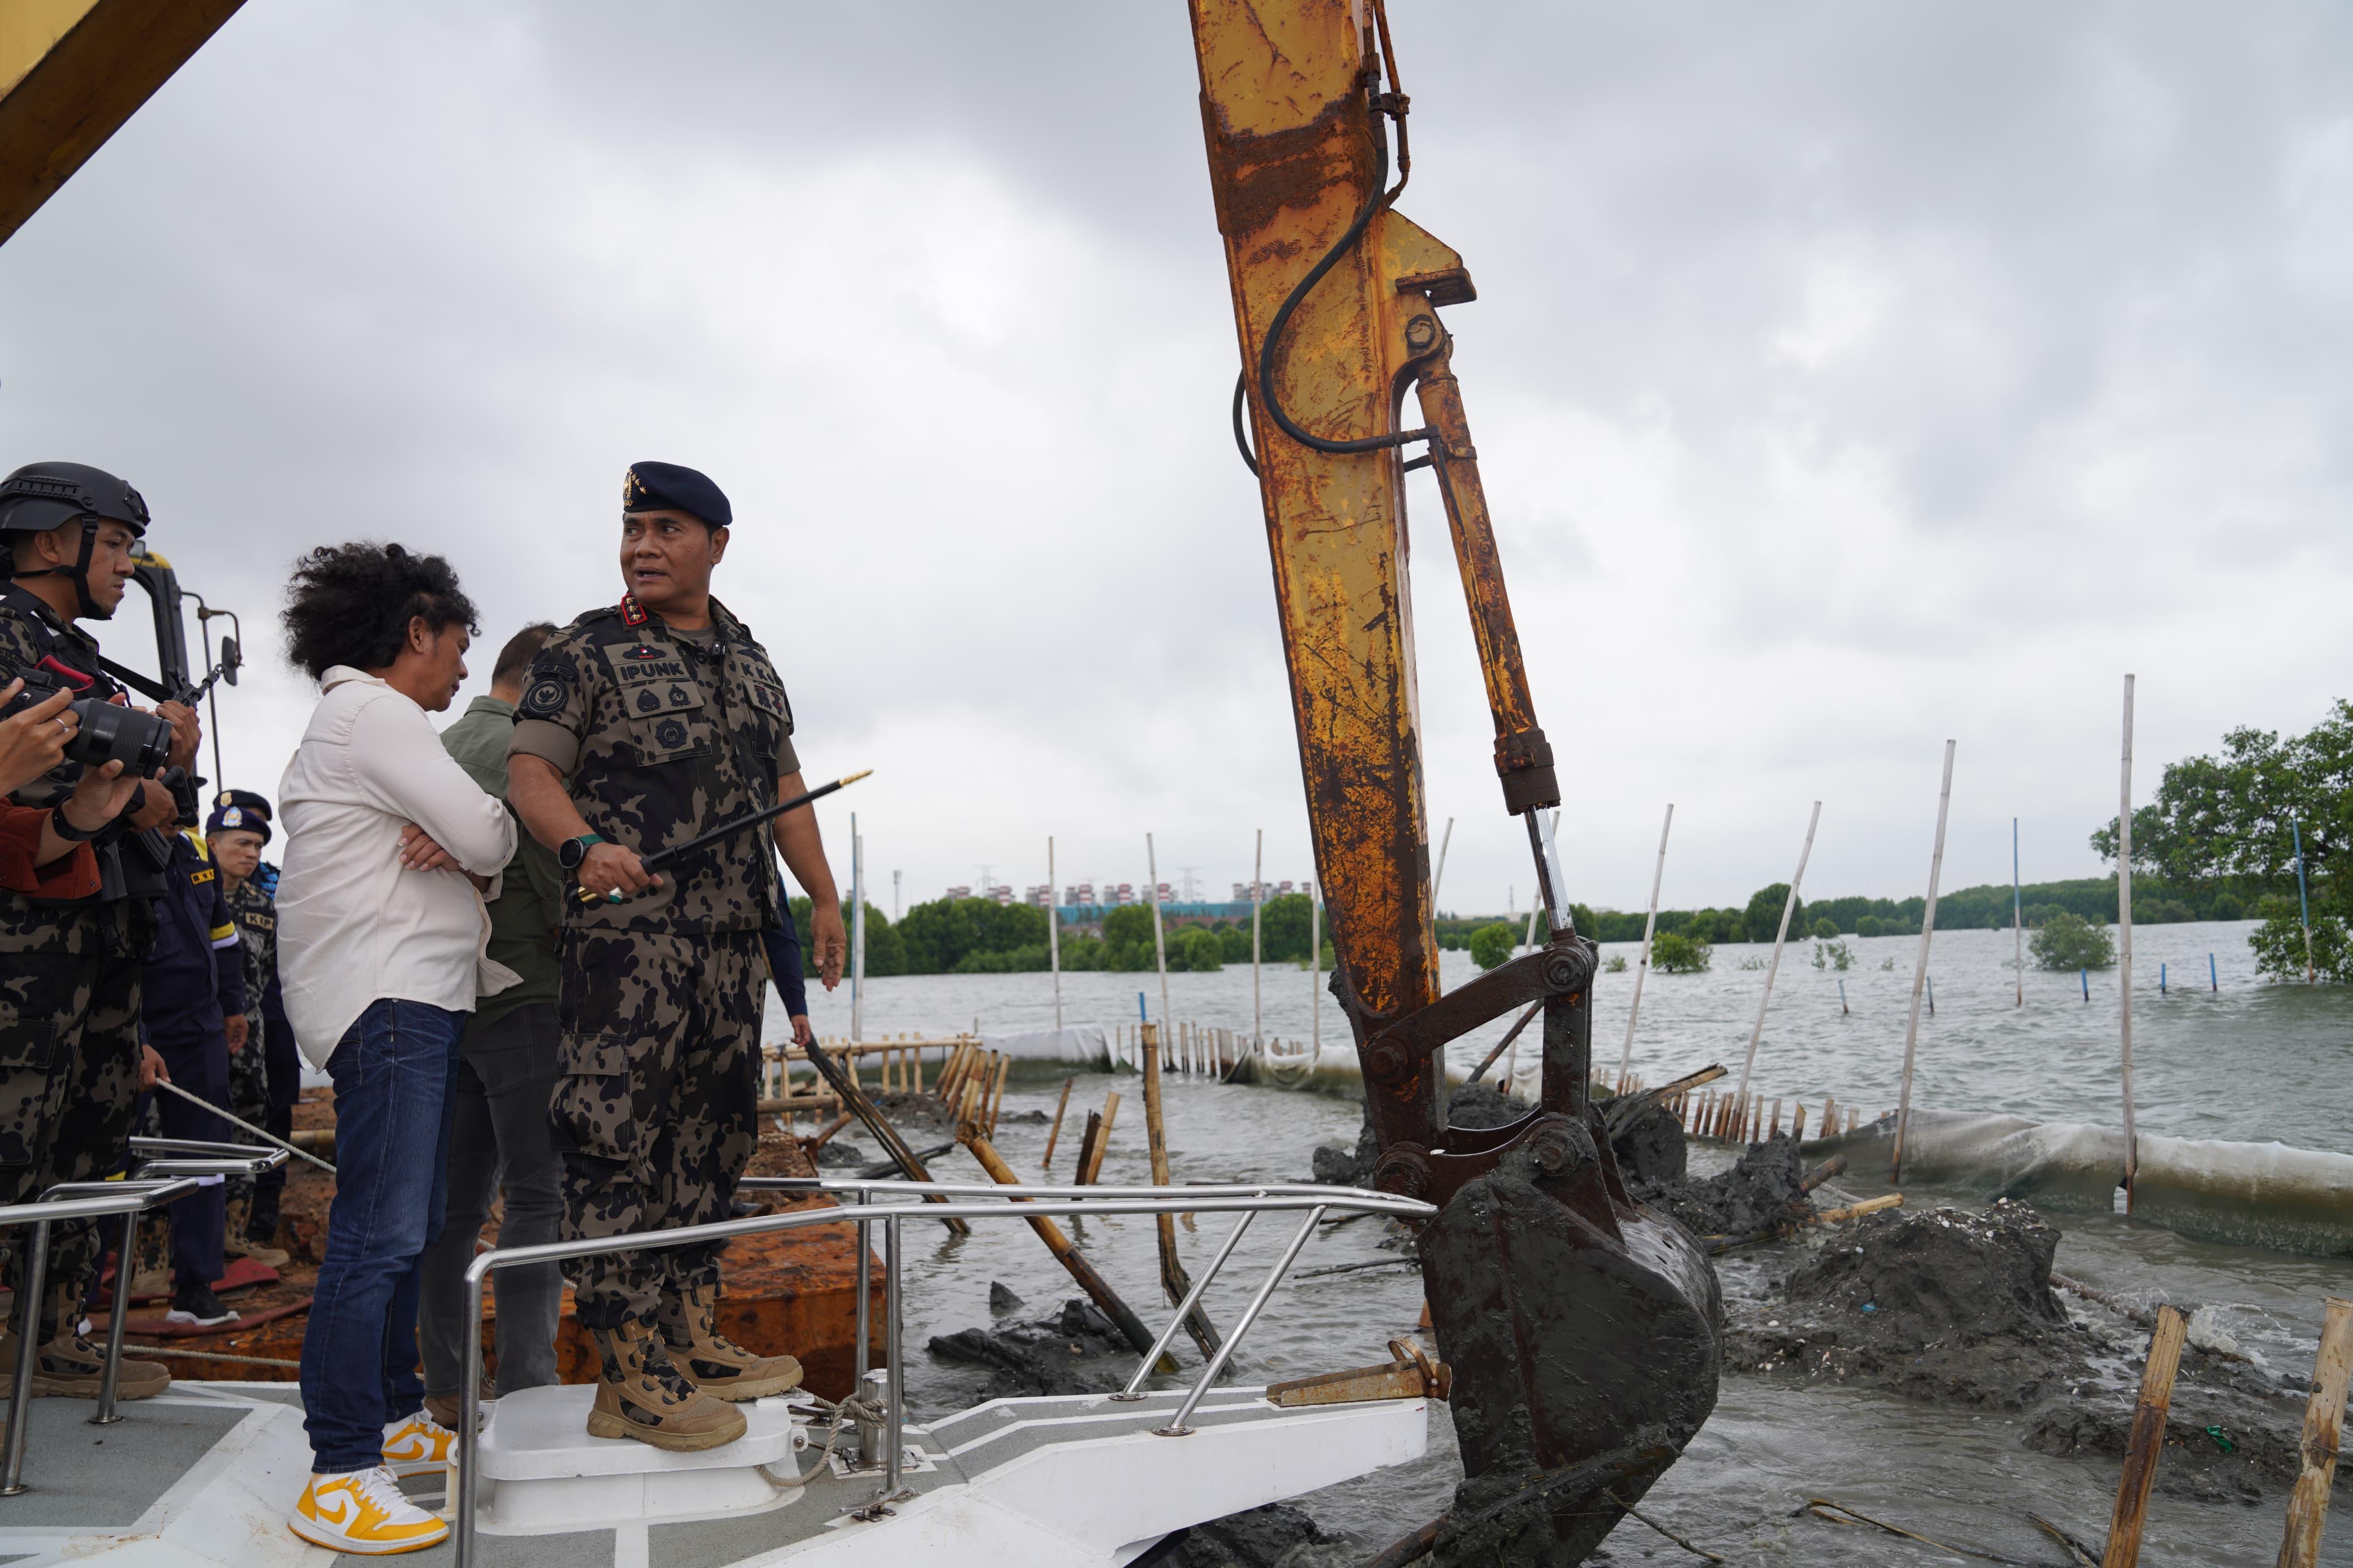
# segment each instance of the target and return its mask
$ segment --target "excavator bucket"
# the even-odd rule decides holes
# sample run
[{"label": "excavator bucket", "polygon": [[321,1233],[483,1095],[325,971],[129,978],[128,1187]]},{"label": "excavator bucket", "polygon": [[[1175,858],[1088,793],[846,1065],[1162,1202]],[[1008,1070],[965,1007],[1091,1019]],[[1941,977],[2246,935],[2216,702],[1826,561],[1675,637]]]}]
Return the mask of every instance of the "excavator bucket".
[{"label": "excavator bucket", "polygon": [[1374,1183],[1441,1205],[1419,1239],[1420,1260],[1439,1354],[1453,1370],[1452,1410],[1466,1477],[1435,1541],[1439,1562],[1556,1567],[1580,1563],[1675,1458],[1715,1406],[1720,1364],[1720,1296],[1713,1269],[1685,1230],[1629,1197],[1599,1111],[1588,1098],[1592,944],[1571,936],[1482,977],[1373,1037],[1365,1050],[1375,1093],[1407,1062],[1432,1059],[1468,1028],[1524,1005],[1541,1005],[1545,1020],[1539,1105],[1517,1122],[1489,1129],[1445,1128],[1434,1148],[1402,1142],[1383,1152]]}]

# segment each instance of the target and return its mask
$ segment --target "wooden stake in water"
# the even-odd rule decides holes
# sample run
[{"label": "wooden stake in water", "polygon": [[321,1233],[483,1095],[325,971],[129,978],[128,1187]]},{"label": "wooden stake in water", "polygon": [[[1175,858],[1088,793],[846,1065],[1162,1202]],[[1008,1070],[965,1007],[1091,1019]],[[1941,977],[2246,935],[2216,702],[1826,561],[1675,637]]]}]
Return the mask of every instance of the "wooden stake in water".
[{"label": "wooden stake in water", "polygon": [[2307,984],[2316,984],[2316,970],[2314,961],[2306,863],[2301,847],[2300,822],[2292,817],[2291,822],[2295,846],[2295,861],[2297,873],[2301,918],[2307,964]]},{"label": "wooden stake in water", "polygon": [[850,1037],[853,1042],[862,1041],[862,996],[865,968],[865,935],[862,837],[858,828],[857,815],[852,812],[850,826],[852,868],[851,891],[852,909],[850,938],[851,980],[851,1019]]},{"label": "wooden stake in water", "polygon": [[1041,1164],[1041,1170],[1050,1170],[1051,1160],[1075,1079],[1067,1077],[1060,1092]]},{"label": "wooden stake in water", "polygon": [[1165,942],[1156,872],[1156,855],[1152,833],[1146,832],[1150,901],[1153,918],[1155,958],[1163,997],[1162,1019],[1164,1023],[1170,1017],[1169,995]]},{"label": "wooden stake in water", "polygon": [[[1155,1026],[1143,1026],[1141,1051],[1147,1149],[1153,1185],[1163,1187],[1172,1184],[1162,1107],[1160,1053]],[[1192,1283],[1177,1255],[1174,1215],[1165,1212],[1155,1216],[1163,1287],[1171,1307],[1181,1306],[1192,1292]],[[1198,1306],[1184,1319],[1184,1327],[1206,1358],[1216,1355],[1220,1340],[1206,1313]]]},{"label": "wooden stake in water", "polygon": [[1261,995],[1261,911],[1263,898],[1262,863],[1263,829],[1256,830],[1251,893],[1251,949],[1253,1010],[1252,1053],[1254,1058],[1262,1052],[1262,1019]]},{"label": "wooden stake in water", "polygon": [[1049,925],[1050,968],[1052,978],[1055,1026],[1058,1034],[1064,1026],[1060,985],[1059,957],[1059,904],[1056,884],[1054,840],[1050,835],[1048,840],[1047,911]]},{"label": "wooden stake in water", "polygon": [[1799,890],[1819,821],[1820,801],[1813,803],[1801,854],[1785,904],[1745,1060],[1737,1094],[1745,1097],[1753,1069],[1762,1029],[1791,919],[1799,900]]},{"label": "wooden stake in water", "polygon": [[1637,1019],[1652,945],[1669,834],[1671,830],[1673,806],[1670,802],[1666,807],[1660,846],[1654,868],[1654,879],[1636,973],[1619,1073],[1621,1085],[1630,1068],[1631,1047],[1635,1037]]},{"label": "wooden stake in water", "polygon": [[1910,1103],[1917,1032],[1934,927],[1947,822],[1956,742],[1948,738],[1945,751],[1938,816],[1907,1026],[1898,1114],[1891,1163],[1890,1184],[1900,1182]]},{"label": "wooden stake in water", "polygon": [[2014,963],[2016,991],[2014,1005],[2022,1008],[2023,943],[2022,931],[2022,894],[2020,875],[2018,817],[2013,816],[2013,893]]},{"label": "wooden stake in water", "polygon": [[1450,816],[1447,820],[1441,838],[1441,844],[1431,884],[1431,909],[1433,920],[1437,917],[1439,891],[1442,879],[1454,819]]},{"label": "wooden stake in water", "polygon": [[2163,1446],[2169,1400],[2186,1333],[2186,1321],[2179,1310],[2165,1304],[2158,1308],[2129,1436],[2126,1452],[2101,1568],[2136,1568],[2143,1534],[2147,1506]]},{"label": "wooden stake in water", "polygon": [[2126,673],[2124,681],[2118,852],[2118,907],[2121,1046],[2120,1068],[2125,1146],[2124,1180],[2127,1214],[2131,1213],[2137,1163],[2134,1105],[2132,1040],[2132,798],[2131,781],[2135,677]]},{"label": "wooden stake in water", "polygon": [[2302,1472],[2291,1494],[2284,1538],[2275,1568],[2312,1568],[2316,1565],[2333,1486],[2348,1398],[2348,1381],[2353,1381],[2353,1300],[2327,1299],[2313,1380],[2314,1390],[2307,1405],[2302,1434]]}]

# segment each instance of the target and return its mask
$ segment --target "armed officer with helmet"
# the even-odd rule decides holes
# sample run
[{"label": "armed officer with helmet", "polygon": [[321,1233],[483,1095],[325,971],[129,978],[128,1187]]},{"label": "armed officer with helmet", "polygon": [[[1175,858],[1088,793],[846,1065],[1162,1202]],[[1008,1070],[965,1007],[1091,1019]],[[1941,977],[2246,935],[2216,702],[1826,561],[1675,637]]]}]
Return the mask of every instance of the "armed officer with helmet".
[{"label": "armed officer with helmet", "polygon": [[[802,791],[787,695],[765,650],[709,590],[733,521],[729,500],[704,474],[673,464],[640,462],[625,477],[619,561],[626,591],[618,605],[585,615],[550,638],[531,668],[514,721],[508,796],[527,829],[554,851],[588,900],[566,896],[559,956],[560,1067],[552,1119],[565,1161],[563,1237],[575,1240],[723,1220],[756,1142],[756,1077],[766,962],[762,937],[790,919],[766,829],[736,834],[659,877],[646,873],[640,858]],[[797,1360],[744,1349],[717,1331],[718,1247],[607,1253],[570,1263],[579,1321],[598,1343],[603,1367],[587,1431],[677,1450],[713,1447],[743,1435],[745,1420],[729,1403],[782,1392],[800,1382]],[[804,809],[774,823],[774,846],[812,900],[819,976],[837,984],[847,942],[814,814]]]},{"label": "armed officer with helmet", "polygon": [[[165,891],[172,854],[166,834],[195,802],[185,776],[200,743],[196,715],[182,703],[165,702],[156,711],[169,728],[125,713],[111,728],[146,775],[117,817],[93,829],[73,826],[62,809],[56,817],[61,836],[95,841],[101,888],[90,898],[59,902],[0,889],[0,1204],[28,1203],[54,1183],[95,1179],[114,1165],[126,1143],[138,1091],[153,1061],[139,1042],[142,965],[157,931],[153,901]],[[0,681],[20,676],[34,691],[67,690],[100,705],[126,703],[128,698],[81,622],[110,619],[121,601],[150,514],[139,493],[118,477],[83,464],[29,464],[0,480],[0,540],[11,549],[10,581],[0,586]],[[46,1298],[27,1310],[21,1289],[3,1365],[14,1366],[14,1334],[37,1325],[40,1342],[35,1393],[95,1396],[102,1357],[78,1331],[80,1303],[96,1273],[101,1243],[90,1221],[53,1226]],[[73,791],[87,763],[70,760],[14,796],[23,805],[55,805]],[[121,1371],[122,1397],[151,1396],[170,1383],[162,1364],[126,1360]],[[97,744],[107,709],[84,708],[84,736]],[[177,800],[157,763],[180,770]]]}]

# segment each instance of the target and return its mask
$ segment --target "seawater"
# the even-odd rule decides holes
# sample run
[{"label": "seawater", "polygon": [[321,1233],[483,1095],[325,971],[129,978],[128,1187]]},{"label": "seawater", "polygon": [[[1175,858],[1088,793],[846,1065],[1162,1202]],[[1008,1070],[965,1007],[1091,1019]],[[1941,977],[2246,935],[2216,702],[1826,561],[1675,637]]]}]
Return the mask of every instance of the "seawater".
[{"label": "seawater", "polygon": [[[2025,1516],[2035,1511],[2096,1542],[2115,1494],[2115,1462],[2050,1458],[2021,1446],[2026,1415],[1920,1405],[1870,1391],[1792,1388],[1727,1371],[1715,1414],[1644,1507],[1663,1523],[1735,1563],[1950,1563],[1952,1554],[1889,1535],[1797,1516],[1808,1498],[1827,1498],[1946,1542],[2030,1563],[2063,1560]],[[2148,1131],[2353,1152],[2353,994],[2264,982],[2254,974],[2242,923],[2146,927],[2136,932],[2135,1050],[2140,1126]],[[2099,1123],[2118,1116],[2118,973],[2094,973],[2087,1004],[2078,976],[2027,969],[2021,1007],[2009,931],[1940,932],[1930,949],[1937,1013],[1920,1021],[1915,1104]],[[2059,1269],[2136,1300],[2215,1306],[2228,1332],[2277,1371],[2309,1373],[2324,1298],[2353,1294],[2353,1263],[2196,1241],[2117,1215],[2059,1215]],[[1815,969],[1811,939],[1786,950],[1755,1067],[1757,1087],[1813,1106],[1827,1093],[1872,1115],[1894,1105],[1917,938],[1848,939],[1853,967]],[[981,1226],[966,1239],[917,1221],[908,1233],[909,1389],[919,1414],[969,1404],[985,1377],[923,1354],[928,1336],[989,1322],[988,1284],[1001,1279],[1042,1316],[1076,1289],[1024,1226]],[[1165,1100],[1176,1181],[1303,1180],[1316,1143],[1354,1142],[1359,1111],[1345,1099],[1171,1078]],[[1388,1337],[1413,1331],[1422,1295],[1419,1275],[1403,1266],[1288,1282],[1236,1354],[1239,1380],[1268,1381],[1378,1361]],[[1633,1048],[1633,1069],[1654,1083],[1714,1060],[1738,1071],[1761,995],[1767,945],[1725,945],[1706,974],[1649,977]],[[1054,1022],[1047,975],[901,977],[870,982],[862,1004],[868,1033],[1029,1030]],[[1460,1474],[1449,1421],[1433,1405],[1428,1458],[1303,1499],[1301,1506],[1357,1542],[1311,1560],[1349,1563],[1443,1510]],[[2154,1500],[2145,1562],[2260,1567],[2275,1558],[2285,1499],[2250,1507]],[[1149,1321],[1163,1319],[1150,1220],[1073,1221],[1078,1242]],[[1071,1094],[1073,1113],[1124,1096],[1103,1179],[1140,1184],[1149,1179],[1134,1077],[1080,1073]],[[1086,973],[1062,977],[1064,1021],[1115,1023],[1162,1011],[1156,975]],[[1247,1032],[1252,1020],[1248,966],[1168,978],[1173,1016]],[[1258,1221],[1208,1299],[1213,1318],[1230,1324],[1293,1226],[1269,1215]],[[1259,1005],[1266,1033],[1303,1042],[1313,1027],[1309,973],[1289,965],[1261,970]],[[1295,1268],[1386,1258],[1380,1222],[1366,1220],[1319,1232]],[[1791,1255],[1773,1247],[1722,1259],[1725,1289],[1736,1300],[1763,1303]],[[1597,989],[1596,1059],[1615,1068],[1633,976],[1604,973]],[[1630,1521],[1607,1546],[1608,1561],[1696,1561]],[[1047,1129],[1008,1120],[997,1142],[1017,1170],[1038,1170]],[[1206,1214],[1178,1237],[1188,1267],[1202,1269],[1232,1221]],[[1005,1110],[1052,1112],[1060,1077],[1015,1079]],[[813,1021],[828,1036],[848,1030],[848,984],[829,995],[812,986]],[[2353,1566],[2353,1520],[2337,1520],[2321,1561]],[[1345,1030],[1327,995],[1321,1016],[1326,1046],[1345,1048]],[[942,1179],[982,1179],[961,1152],[935,1163]],[[1500,1025],[1454,1051],[1467,1068],[1500,1036]],[[1976,1201],[1909,1184],[1908,1205]],[[1475,973],[1463,953],[1444,955],[1449,987]],[[1076,1131],[1067,1125],[1053,1174],[1066,1176]],[[1862,1195],[1883,1189],[1863,1172],[1843,1181]]]}]

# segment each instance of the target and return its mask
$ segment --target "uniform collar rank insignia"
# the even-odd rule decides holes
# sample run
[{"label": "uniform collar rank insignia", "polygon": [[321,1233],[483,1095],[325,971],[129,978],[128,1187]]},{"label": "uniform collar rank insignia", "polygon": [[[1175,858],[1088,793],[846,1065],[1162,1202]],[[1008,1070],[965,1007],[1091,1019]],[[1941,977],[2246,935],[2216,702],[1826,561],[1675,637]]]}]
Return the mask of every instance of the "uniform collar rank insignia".
[{"label": "uniform collar rank insignia", "polygon": [[651,617],[633,595],[625,595],[620,605],[622,617],[625,626],[634,628],[647,625]]}]

